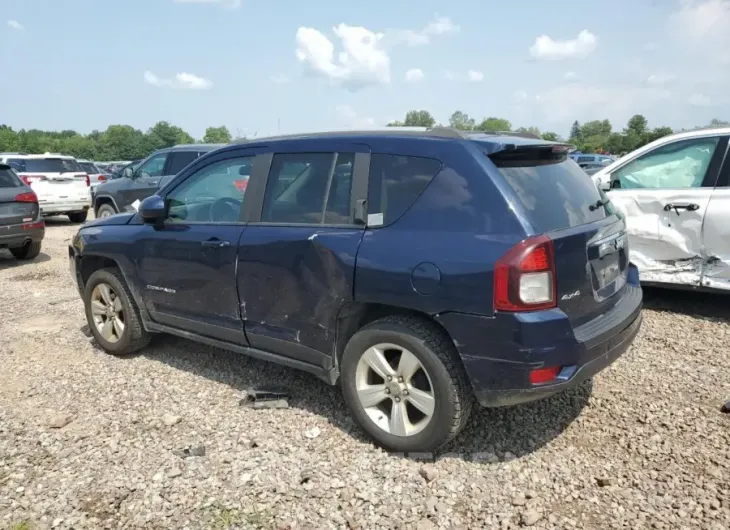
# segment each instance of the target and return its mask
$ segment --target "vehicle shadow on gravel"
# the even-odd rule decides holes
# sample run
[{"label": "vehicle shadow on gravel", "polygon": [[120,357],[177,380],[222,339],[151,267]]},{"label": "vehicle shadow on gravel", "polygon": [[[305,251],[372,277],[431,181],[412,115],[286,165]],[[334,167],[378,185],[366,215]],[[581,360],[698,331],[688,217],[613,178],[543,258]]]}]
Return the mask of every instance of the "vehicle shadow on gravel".
[{"label": "vehicle shadow on gravel", "polygon": [[42,252],[35,258],[31,260],[17,260],[8,250],[0,249],[0,271],[6,269],[15,268],[23,266],[31,266],[35,264],[46,262],[52,260],[49,255]]},{"label": "vehicle shadow on gravel", "polygon": [[728,302],[728,296],[723,294],[707,293],[692,291],[665,289],[653,287],[643,287],[644,297],[644,308],[659,311],[667,311],[682,314],[693,317],[714,320],[730,320],[730,306]]},{"label": "vehicle shadow on gravel", "polygon": [[[309,374],[175,337],[159,336],[138,355],[231,387],[243,395],[250,386],[285,388],[289,393],[289,407],[305,410],[325,418],[334,426],[360,442],[372,445],[372,440],[354,423],[345,405],[339,388],[330,386]],[[460,435],[439,453],[471,461],[490,462],[524,456],[542,447],[561,434],[578,416],[589,401],[592,391],[592,383],[588,382],[580,386],[544,400],[519,406],[494,409],[486,409],[476,406],[465,428]],[[440,455],[410,454],[409,458],[428,461]],[[231,408],[240,406],[238,400],[230,402]],[[267,410],[257,410],[256,414],[266,414]]]}]

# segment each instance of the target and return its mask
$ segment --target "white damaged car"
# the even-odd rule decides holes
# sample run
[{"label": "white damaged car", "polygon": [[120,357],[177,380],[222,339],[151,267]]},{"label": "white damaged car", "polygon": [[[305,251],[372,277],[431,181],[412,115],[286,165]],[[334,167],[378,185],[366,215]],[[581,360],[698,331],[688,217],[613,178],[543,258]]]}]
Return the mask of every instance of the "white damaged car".
[{"label": "white damaged car", "polygon": [[619,159],[593,175],[594,182],[607,193],[613,206],[626,217],[631,261],[638,267],[642,283],[664,286],[701,288],[713,290],[730,291],[730,160],[727,156],[730,128],[700,130],[675,134],[657,140]]}]

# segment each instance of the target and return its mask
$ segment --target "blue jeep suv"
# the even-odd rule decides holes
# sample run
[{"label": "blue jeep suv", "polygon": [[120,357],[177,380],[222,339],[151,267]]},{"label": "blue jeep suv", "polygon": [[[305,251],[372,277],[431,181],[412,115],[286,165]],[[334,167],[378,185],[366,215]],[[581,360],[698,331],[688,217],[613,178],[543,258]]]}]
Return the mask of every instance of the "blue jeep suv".
[{"label": "blue jeep suv", "polygon": [[108,353],[126,355],[146,346],[152,333],[168,333],[311,372],[331,384],[339,384],[353,417],[380,445],[395,451],[430,451],[450,441],[464,425],[475,402],[487,407],[515,404],[542,398],[583,382],[610,364],[628,348],[640,328],[642,296],[635,267],[629,263],[625,221],[567,153],[567,145],[517,136],[459,132],[445,127],[428,129],[322,133],[256,139],[234,143],[201,156],[132,213],[123,213],[89,222],[79,230],[69,247],[70,263],[94,338]]}]

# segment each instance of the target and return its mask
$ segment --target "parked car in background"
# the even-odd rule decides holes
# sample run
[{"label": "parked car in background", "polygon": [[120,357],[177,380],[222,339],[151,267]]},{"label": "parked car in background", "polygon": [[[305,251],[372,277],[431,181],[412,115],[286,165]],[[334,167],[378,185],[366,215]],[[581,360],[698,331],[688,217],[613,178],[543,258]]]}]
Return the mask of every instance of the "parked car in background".
[{"label": "parked car in background", "polygon": [[156,151],[136,165],[131,164],[123,169],[121,173],[98,187],[95,194],[94,203],[94,210],[97,217],[104,217],[126,211],[136,211],[136,205],[145,198],[155,193],[175,176],[181,170],[199,157],[226,144],[185,144]]},{"label": "parked car in background", "polygon": [[16,259],[25,260],[33,259],[39,255],[45,232],[45,226],[36,194],[28,185],[21,180],[11,167],[3,162],[0,166],[0,248],[7,248]]},{"label": "parked car in background", "polygon": [[37,195],[42,215],[46,216],[55,215],[67,215],[71,222],[81,223],[86,220],[89,208],[91,207],[90,178],[73,157],[65,155],[48,153],[42,154],[0,153],[0,163],[7,164],[14,168],[24,183],[32,188]]},{"label": "parked car in background", "polygon": [[608,155],[595,154],[575,153],[571,153],[570,156],[574,161],[580,165],[587,164],[597,163],[602,164],[606,164],[614,162],[616,160],[615,157]]},{"label": "parked car in background", "polygon": [[105,171],[99,168],[94,162],[88,160],[78,159],[79,166],[89,175],[92,197],[96,187],[101,183],[105,181],[109,178],[109,174]]},{"label": "parked car in background", "polygon": [[97,219],[78,231],[69,248],[70,263],[94,337],[105,351],[123,356],[146,346],[152,333],[169,333],[314,373],[330,384],[339,384],[355,419],[380,444],[394,451],[432,451],[452,439],[466,423],[474,401],[484,406],[510,405],[543,398],[585,381],[610,364],[630,346],[641,324],[642,291],[628,256],[623,219],[611,210],[605,197],[568,155],[564,144],[516,136],[462,132],[447,128],[308,134],[240,141],[194,160],[167,185],[143,201],[138,211]]},{"label": "parked car in background", "polygon": [[625,216],[631,245],[631,259],[638,267],[642,283],[670,287],[681,287],[726,292],[730,291],[730,161],[727,156],[730,128],[686,132],[663,137],[629,154],[599,171],[593,177],[597,186],[605,190],[614,207]]},{"label": "parked car in background", "polygon": [[596,173],[611,163],[612,162],[607,160],[600,163],[593,162],[589,163],[584,163],[578,164],[590,177]]}]

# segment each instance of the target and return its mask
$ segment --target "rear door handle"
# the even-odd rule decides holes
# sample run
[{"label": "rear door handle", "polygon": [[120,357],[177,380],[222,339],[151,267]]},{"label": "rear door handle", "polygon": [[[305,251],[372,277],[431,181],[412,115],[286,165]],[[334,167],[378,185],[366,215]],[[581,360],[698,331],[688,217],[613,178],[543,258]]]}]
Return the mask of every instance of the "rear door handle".
[{"label": "rear door handle", "polygon": [[212,240],[207,240],[202,242],[202,246],[206,248],[224,248],[230,246],[230,242],[221,240],[214,239]]},{"label": "rear door handle", "polygon": [[679,203],[675,204],[673,203],[669,203],[664,206],[664,211],[670,211],[674,209],[678,216],[680,211],[678,210],[683,209],[687,211],[695,211],[699,210],[700,206],[694,203]]}]

